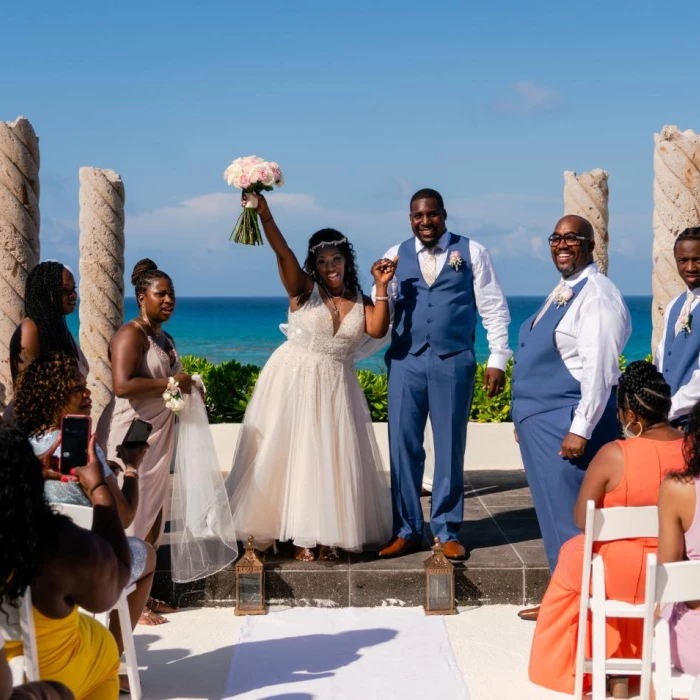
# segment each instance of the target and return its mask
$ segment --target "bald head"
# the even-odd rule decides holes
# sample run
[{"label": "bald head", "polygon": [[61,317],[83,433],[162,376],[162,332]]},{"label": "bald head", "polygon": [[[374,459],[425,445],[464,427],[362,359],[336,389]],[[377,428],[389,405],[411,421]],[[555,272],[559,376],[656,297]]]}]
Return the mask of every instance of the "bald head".
[{"label": "bald head", "polygon": [[566,215],[557,222],[553,233],[556,243],[550,242],[551,254],[555,265],[565,279],[582,270],[593,261],[592,252],[594,248],[593,228],[590,222],[584,218],[577,215]]},{"label": "bald head", "polygon": [[560,226],[564,226],[568,230],[577,232],[581,235],[585,235],[591,240],[593,240],[594,236],[593,228],[590,222],[581,216],[575,215],[566,215],[560,219],[555,227],[555,232]]}]

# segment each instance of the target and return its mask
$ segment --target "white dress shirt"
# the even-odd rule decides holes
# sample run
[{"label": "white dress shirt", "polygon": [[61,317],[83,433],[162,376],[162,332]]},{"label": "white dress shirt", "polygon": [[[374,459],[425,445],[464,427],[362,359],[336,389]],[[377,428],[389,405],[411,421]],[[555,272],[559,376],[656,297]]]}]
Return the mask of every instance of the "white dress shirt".
[{"label": "white dress shirt", "polygon": [[631,334],[631,320],[628,308],[620,292],[608,278],[599,272],[596,264],[590,264],[581,271],[565,279],[566,284],[571,287],[587,277],[587,283],[571,302],[571,307],[565,314],[555,330],[555,344],[567,368],[581,386],[581,399],[575,411],[570,432],[589,440],[603,413],[612,389],[618,382],[621,372],[619,368],[619,358]]},{"label": "white dress shirt", "polygon": [[[692,374],[688,383],[680,388],[673,396],[669,420],[673,420],[690,412],[694,406],[700,399],[700,357],[697,368]],[[685,296],[687,290],[675,297],[667,307],[664,316],[664,332],[655,354],[655,364],[658,370],[663,373],[664,349],[667,337],[669,317],[672,307],[681,296]],[[690,308],[691,314],[700,300],[700,287],[691,291],[695,298]]]},{"label": "white dress shirt", "polygon": [[[508,344],[508,328],[510,321],[510,315],[505,296],[500,286],[490,255],[484,246],[469,238],[469,249],[473,275],[473,282],[476,306],[486,332],[490,353],[487,366],[504,370],[512,354]],[[437,246],[441,250],[436,255],[436,275],[439,275],[447,260],[447,248],[451,233],[447,232],[439,240]],[[395,276],[388,285],[388,293],[390,306],[393,318],[393,304],[398,295],[398,283]],[[420,240],[416,236],[415,245],[421,272],[428,253]],[[385,253],[384,257],[393,260],[398,254],[400,245],[395,245]],[[377,295],[373,286],[372,299]]]}]

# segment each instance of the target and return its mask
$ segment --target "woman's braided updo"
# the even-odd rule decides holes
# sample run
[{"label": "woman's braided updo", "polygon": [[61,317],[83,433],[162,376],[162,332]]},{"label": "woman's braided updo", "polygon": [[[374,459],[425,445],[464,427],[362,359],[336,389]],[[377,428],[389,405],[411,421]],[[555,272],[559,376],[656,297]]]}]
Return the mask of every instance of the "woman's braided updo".
[{"label": "woman's braided updo", "polygon": [[632,410],[641,418],[651,424],[667,421],[671,406],[671,388],[654,365],[646,361],[635,361],[630,364],[620,378],[618,388],[618,407],[624,410]]},{"label": "woman's braided updo", "polygon": [[172,280],[167,273],[159,269],[155,262],[148,258],[146,258],[137,262],[133,269],[131,277],[131,282],[135,289],[137,299],[141,295],[146,293],[150,285],[157,280],[162,279],[168,280],[172,286]]}]

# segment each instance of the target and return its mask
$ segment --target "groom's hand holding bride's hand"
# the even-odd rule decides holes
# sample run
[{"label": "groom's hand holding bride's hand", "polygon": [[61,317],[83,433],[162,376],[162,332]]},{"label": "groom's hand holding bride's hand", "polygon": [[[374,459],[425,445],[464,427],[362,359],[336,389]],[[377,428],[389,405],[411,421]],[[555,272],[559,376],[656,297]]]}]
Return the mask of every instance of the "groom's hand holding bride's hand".
[{"label": "groom's hand holding bride's hand", "polygon": [[490,398],[498,394],[502,393],[505,387],[506,379],[505,371],[492,367],[488,367],[484,374],[484,387],[487,391],[487,396]]}]

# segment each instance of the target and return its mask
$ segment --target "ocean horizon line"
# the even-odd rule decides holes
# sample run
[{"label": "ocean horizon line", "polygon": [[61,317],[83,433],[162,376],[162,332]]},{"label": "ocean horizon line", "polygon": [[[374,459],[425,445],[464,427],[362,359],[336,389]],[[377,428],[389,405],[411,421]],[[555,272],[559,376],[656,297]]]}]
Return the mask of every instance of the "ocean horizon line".
[{"label": "ocean horizon line", "polygon": [[[211,296],[191,295],[178,295],[175,297],[179,300],[189,299],[187,300],[220,300],[243,299],[262,299],[266,300],[275,299],[287,299],[288,297],[284,295],[253,295],[249,296],[243,295],[230,295],[226,296],[222,295]],[[545,295],[533,294],[506,294],[506,298],[529,299],[542,299]],[[653,294],[623,294],[621,295],[626,299],[653,299]],[[129,300],[128,295],[125,300]]]}]

